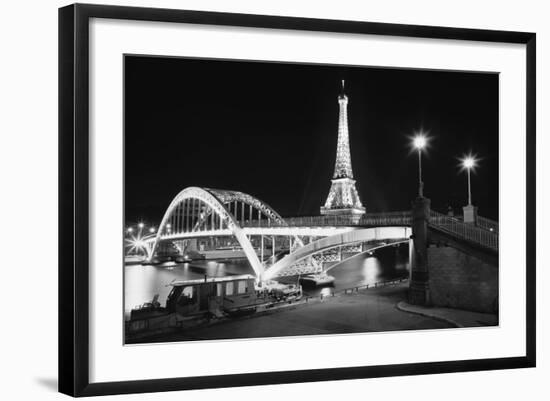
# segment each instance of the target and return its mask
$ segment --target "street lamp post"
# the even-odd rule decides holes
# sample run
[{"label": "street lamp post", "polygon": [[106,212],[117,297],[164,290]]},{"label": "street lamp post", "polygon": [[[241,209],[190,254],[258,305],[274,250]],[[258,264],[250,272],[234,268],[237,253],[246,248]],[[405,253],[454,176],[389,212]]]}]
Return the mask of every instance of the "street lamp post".
[{"label": "street lamp post", "polygon": [[475,224],[477,219],[477,208],[472,205],[471,188],[471,172],[476,166],[476,160],[474,156],[470,154],[471,155],[464,156],[462,160],[462,169],[466,170],[468,182],[468,204],[463,207],[463,218],[465,223],[470,223]]},{"label": "street lamp post", "polygon": [[467,173],[468,183],[468,205],[472,205],[471,196],[471,170],[475,165],[475,160],[473,157],[469,156],[465,158],[462,161],[464,169],[466,169]]},{"label": "street lamp post", "polygon": [[426,138],[423,134],[419,134],[413,138],[413,146],[417,149],[418,155],[418,177],[419,189],[418,191],[419,197],[423,197],[423,186],[424,184],[422,178],[422,152],[425,147],[427,142]]},{"label": "street lamp post", "polygon": [[430,219],[430,200],[424,197],[423,191],[422,166],[422,151],[426,148],[428,140],[425,134],[421,130],[412,140],[412,145],[418,154],[418,196],[412,203],[412,235],[410,239],[411,259],[409,292],[408,295],[409,303],[416,305],[430,305],[430,296],[428,276],[428,255],[427,251],[428,243],[428,227],[427,223]]}]

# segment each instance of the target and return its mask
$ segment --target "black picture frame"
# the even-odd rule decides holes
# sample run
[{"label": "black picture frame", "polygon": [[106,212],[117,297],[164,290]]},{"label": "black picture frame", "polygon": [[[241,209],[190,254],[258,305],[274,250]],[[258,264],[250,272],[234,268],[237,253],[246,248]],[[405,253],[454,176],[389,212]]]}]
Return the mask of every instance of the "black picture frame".
[{"label": "black picture frame", "polygon": [[[59,391],[72,396],[86,396],[273,384],[456,372],[534,367],[536,362],[535,270],[536,228],[535,204],[536,34],[532,33],[379,23],[194,11],[80,4],[74,4],[59,9],[59,339]],[[340,368],[289,371],[95,383],[89,383],[89,340],[88,336],[89,278],[89,141],[89,99],[89,23],[91,18],[151,21],[213,25],[395,36],[525,44],[526,48],[526,147],[527,157],[526,282],[526,355],[519,357]]]}]

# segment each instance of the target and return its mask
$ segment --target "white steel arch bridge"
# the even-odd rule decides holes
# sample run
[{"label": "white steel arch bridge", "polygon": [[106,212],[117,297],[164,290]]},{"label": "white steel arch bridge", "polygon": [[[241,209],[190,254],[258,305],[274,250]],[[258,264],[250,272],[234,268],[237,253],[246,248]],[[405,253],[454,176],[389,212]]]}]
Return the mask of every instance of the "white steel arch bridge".
[{"label": "white steel arch bridge", "polygon": [[[317,225],[298,225],[293,221],[288,222],[266,203],[248,194],[236,191],[194,187],[187,187],[176,195],[165,212],[156,234],[146,239],[148,259],[153,258],[162,242],[175,242],[204,237],[218,237],[231,236],[237,240],[259,281],[271,279],[281,275],[321,271],[323,267],[322,253],[333,249],[365,243],[371,244],[367,248],[386,246],[399,242],[409,241],[410,228],[405,226],[400,227],[366,228],[341,224]],[[288,242],[288,255],[276,261],[275,252],[275,238],[285,238]],[[264,236],[272,239],[272,257],[265,259],[263,253]],[[261,237],[261,253],[252,245],[251,238],[257,236]]]},{"label": "white steel arch bridge", "polygon": [[[409,242],[411,234],[411,212],[401,212],[365,214],[359,221],[337,216],[317,216],[283,219],[272,207],[257,198],[243,192],[196,187],[187,187],[177,194],[166,210],[156,234],[145,239],[148,258],[152,259],[162,243],[179,243],[203,237],[234,237],[242,249],[259,281],[269,280],[279,276],[317,272],[330,268],[329,262],[340,262],[344,254],[349,257],[379,248]],[[445,232],[457,238],[475,243],[490,250],[498,249],[498,223],[488,221],[487,227],[473,227],[457,219],[432,212],[429,224],[430,228]],[[287,255],[279,258],[275,254],[275,241],[285,242]],[[266,258],[264,254],[264,238],[271,239],[272,258]]]}]

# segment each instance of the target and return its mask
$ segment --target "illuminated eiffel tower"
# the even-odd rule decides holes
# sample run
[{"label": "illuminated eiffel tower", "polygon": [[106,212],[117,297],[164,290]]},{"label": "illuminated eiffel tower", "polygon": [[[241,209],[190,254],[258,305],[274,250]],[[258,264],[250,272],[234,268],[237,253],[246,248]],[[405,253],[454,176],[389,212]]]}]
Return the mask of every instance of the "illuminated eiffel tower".
[{"label": "illuminated eiffel tower", "polygon": [[348,99],[344,92],[344,80],[342,80],[342,91],[338,98],[339,112],[338,141],[335,168],[331,186],[329,194],[324,206],[320,210],[322,215],[330,215],[350,217],[354,221],[358,221],[365,212],[365,208],[363,207],[358,194],[353,176],[350,151],[348,125],[347,110]]}]

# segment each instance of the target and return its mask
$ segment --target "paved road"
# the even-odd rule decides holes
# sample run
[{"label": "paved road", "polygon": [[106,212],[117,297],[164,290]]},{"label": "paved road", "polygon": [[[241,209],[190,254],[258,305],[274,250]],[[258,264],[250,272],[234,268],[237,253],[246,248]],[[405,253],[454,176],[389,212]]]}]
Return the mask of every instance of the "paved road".
[{"label": "paved road", "polygon": [[337,334],[358,332],[448,328],[453,326],[441,321],[426,317],[401,311],[395,307],[398,302],[405,299],[406,293],[406,283],[393,287],[389,287],[366,290],[352,295],[344,295],[326,298],[321,302],[315,302],[265,314],[231,320],[212,325],[193,328],[177,333],[164,334],[144,342],[157,341],[170,341],[268,337],[325,334]]}]

